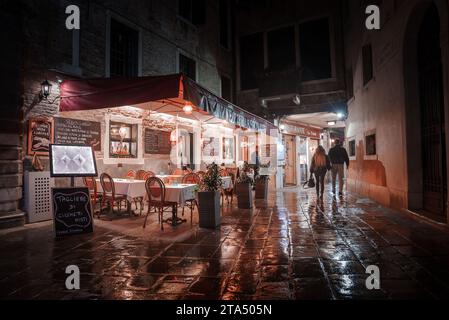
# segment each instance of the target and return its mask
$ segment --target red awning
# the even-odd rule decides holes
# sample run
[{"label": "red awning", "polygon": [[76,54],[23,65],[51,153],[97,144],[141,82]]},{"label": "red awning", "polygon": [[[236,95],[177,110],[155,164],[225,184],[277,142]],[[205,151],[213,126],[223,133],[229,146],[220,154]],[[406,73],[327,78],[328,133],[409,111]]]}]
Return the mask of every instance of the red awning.
[{"label": "red awning", "polygon": [[94,79],[67,80],[62,83],[60,88],[61,92],[60,108],[61,112],[99,109],[128,106],[140,106],[153,102],[182,106],[186,103],[190,103],[201,111],[238,126],[249,129],[269,131],[276,128],[273,124],[264,119],[250,113],[215,95],[200,85],[181,74],[174,75],[108,79],[104,78]]}]

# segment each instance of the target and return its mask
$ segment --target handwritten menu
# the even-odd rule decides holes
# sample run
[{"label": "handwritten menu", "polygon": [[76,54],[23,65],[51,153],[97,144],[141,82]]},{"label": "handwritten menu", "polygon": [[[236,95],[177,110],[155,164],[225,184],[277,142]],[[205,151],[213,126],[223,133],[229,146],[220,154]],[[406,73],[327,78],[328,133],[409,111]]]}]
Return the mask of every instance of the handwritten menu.
[{"label": "handwritten menu", "polygon": [[170,132],[155,130],[146,128],[145,131],[145,154],[156,154],[163,155],[170,154],[171,152]]},{"label": "handwritten menu", "polygon": [[62,237],[72,235],[93,233],[92,207],[91,207],[89,191],[87,188],[52,188],[52,197],[54,217],[54,228],[56,237]]},{"label": "handwritten menu", "polygon": [[40,155],[47,155],[49,152],[49,147],[53,140],[53,124],[51,120],[42,118],[42,119],[29,119],[28,142],[28,154],[31,155],[37,154]]},{"label": "handwritten menu", "polygon": [[97,122],[64,118],[55,118],[55,143],[58,144],[71,145],[75,145],[92,146],[95,151],[101,151],[101,124]]}]

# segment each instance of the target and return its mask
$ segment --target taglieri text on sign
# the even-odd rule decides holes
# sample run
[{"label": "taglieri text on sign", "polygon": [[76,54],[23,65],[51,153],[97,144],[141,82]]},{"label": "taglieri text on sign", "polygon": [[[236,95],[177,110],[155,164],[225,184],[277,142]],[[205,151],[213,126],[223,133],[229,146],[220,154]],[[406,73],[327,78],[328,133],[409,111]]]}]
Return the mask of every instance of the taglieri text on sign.
[{"label": "taglieri text on sign", "polygon": [[52,191],[52,198],[54,217],[54,228],[56,237],[62,237],[72,235],[92,233],[93,231],[93,224],[92,211],[89,192],[88,188],[54,188]]}]

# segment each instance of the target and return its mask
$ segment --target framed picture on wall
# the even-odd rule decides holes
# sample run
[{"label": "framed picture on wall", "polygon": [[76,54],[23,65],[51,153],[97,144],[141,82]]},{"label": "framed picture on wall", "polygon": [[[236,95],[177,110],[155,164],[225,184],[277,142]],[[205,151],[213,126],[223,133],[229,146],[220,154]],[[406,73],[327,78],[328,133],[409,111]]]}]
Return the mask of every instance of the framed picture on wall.
[{"label": "framed picture on wall", "polygon": [[54,140],[54,136],[53,132],[54,128],[52,119],[46,118],[33,118],[29,120],[28,135],[28,142],[27,155],[35,155],[33,154],[41,155],[49,155],[50,147]]},{"label": "framed picture on wall", "polygon": [[202,148],[202,153],[203,157],[218,157],[219,155],[220,141],[218,138],[212,137],[205,137],[203,141]]},{"label": "framed picture on wall", "polygon": [[223,137],[223,159],[226,160],[234,160],[235,158],[235,147],[234,138]]}]

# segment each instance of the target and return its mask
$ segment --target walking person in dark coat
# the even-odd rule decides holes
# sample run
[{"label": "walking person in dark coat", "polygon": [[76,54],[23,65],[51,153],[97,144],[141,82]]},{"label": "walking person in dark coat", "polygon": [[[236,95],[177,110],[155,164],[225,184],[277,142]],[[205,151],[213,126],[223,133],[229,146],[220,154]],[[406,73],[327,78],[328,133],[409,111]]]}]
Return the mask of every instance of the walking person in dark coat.
[{"label": "walking person in dark coat", "polygon": [[344,180],[345,174],[344,167],[345,163],[348,170],[350,163],[348,154],[346,150],[342,145],[341,141],[336,138],[335,145],[329,152],[329,157],[332,164],[332,191],[336,197],[336,181],[338,175],[339,183],[339,196],[343,196],[344,184]]},{"label": "walking person in dark coat", "polygon": [[321,146],[319,146],[316,151],[312,159],[311,168],[310,170],[313,175],[314,173],[316,180],[316,187],[317,195],[318,199],[323,200],[324,190],[324,185],[325,177],[327,173],[331,168],[331,163],[329,158],[326,154],[325,149]]}]

